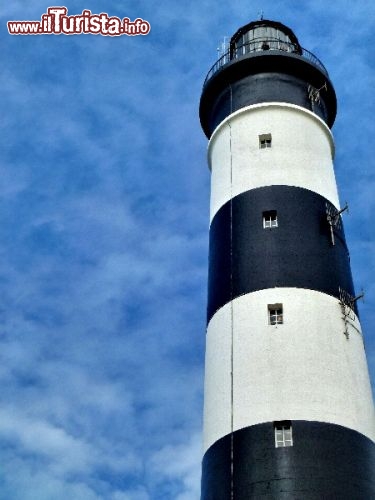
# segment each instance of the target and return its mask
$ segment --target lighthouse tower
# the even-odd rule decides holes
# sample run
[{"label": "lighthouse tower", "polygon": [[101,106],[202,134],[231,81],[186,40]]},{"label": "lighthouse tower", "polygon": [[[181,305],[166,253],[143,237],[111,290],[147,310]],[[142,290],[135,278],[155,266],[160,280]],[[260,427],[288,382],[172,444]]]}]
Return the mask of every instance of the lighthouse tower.
[{"label": "lighthouse tower", "polygon": [[232,37],[228,49],[210,70],[204,84],[200,105],[201,126],[209,140],[208,161],[212,176],[211,194],[208,304],[204,409],[204,449],[201,500],[298,499],[366,500],[375,497],[375,426],[374,409],[364,346],[341,215],[345,208],[339,202],[333,166],[335,148],[331,130],[336,114],[336,95],[325,67],[313,54],[302,48],[294,33],[281,23],[261,19],[242,27]]}]

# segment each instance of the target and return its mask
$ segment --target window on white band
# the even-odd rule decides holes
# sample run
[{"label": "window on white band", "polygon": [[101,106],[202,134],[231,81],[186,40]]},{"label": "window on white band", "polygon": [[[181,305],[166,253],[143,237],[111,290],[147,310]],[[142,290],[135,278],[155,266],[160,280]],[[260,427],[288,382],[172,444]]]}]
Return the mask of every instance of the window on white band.
[{"label": "window on white band", "polygon": [[283,324],[283,308],[282,304],[269,304],[268,307],[268,320],[270,325],[274,325]]},{"label": "window on white band", "polygon": [[262,149],[271,148],[272,144],[272,138],[271,134],[261,134],[263,135],[259,135],[259,148]]}]

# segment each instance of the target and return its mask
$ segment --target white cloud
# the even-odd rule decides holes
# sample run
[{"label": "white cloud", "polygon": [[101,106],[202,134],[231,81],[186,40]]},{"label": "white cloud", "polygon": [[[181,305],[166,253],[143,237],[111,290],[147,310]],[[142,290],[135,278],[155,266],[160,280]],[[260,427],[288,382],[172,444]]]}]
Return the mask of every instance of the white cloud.
[{"label": "white cloud", "polygon": [[155,478],[160,478],[155,482],[157,484],[167,480],[175,482],[179,482],[175,496],[176,500],[190,500],[199,498],[200,494],[200,486],[202,450],[201,434],[197,433],[192,435],[188,442],[183,444],[174,446],[168,445],[159,450],[151,457],[150,464],[152,470]]}]

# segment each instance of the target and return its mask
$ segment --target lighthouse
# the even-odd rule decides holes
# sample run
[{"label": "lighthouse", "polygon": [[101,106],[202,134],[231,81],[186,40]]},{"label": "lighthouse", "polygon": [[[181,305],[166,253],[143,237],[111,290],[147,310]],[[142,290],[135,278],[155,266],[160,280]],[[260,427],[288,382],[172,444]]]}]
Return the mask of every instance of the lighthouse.
[{"label": "lighthouse", "polygon": [[339,201],[333,165],[335,146],[331,131],[336,115],[336,94],[326,69],[318,58],[302,47],[292,30],[279,22],[260,20],[244,25],[233,35],[227,48],[207,74],[200,102],[200,124],[208,139],[208,160],[211,176],[208,295],[204,403],[204,447],[201,500],[314,499],[366,500],[375,497],[375,415],[364,345],[350,266],[350,260],[342,219],[347,207]]}]

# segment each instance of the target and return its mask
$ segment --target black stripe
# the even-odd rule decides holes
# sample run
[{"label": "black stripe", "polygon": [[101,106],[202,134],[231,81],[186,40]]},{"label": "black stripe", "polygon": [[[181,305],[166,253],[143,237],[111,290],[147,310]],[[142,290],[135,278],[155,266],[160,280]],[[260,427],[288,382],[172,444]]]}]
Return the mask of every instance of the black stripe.
[{"label": "black stripe", "polygon": [[[200,118],[202,127],[207,137],[210,137],[213,131],[219,123],[232,113],[249,105],[271,102],[291,103],[305,108],[320,116],[331,128],[335,119],[337,106],[335,92],[331,82],[321,70],[303,58],[287,53],[270,51],[269,53],[263,52],[252,53],[228,63],[207,82],[203,89],[200,102]],[[319,95],[319,100],[312,103],[308,90],[309,84],[318,90],[325,82],[327,86]]]},{"label": "black stripe", "polygon": [[[316,422],[292,421],[293,447],[275,448],[273,423],[259,424],[233,432],[233,498],[237,500],[265,499],[274,500],[282,499],[317,500],[327,499],[352,500],[375,499],[375,444],[363,435],[357,432],[338,425]],[[231,500],[231,435],[227,435],[212,445],[207,451],[203,459],[202,488],[201,500]]]},{"label": "black stripe", "polygon": [[[338,298],[340,287],[353,296],[354,291],[350,267],[350,262],[341,221],[340,228],[335,229],[335,246],[331,242],[330,228],[327,221],[326,206],[334,210],[334,206],[323,197],[306,189],[287,186],[271,186],[251,190],[241,194],[230,200],[217,212],[211,224],[210,233],[208,296],[208,322],[218,309],[233,299],[247,293],[275,287],[292,287],[316,290]],[[262,212],[276,209],[278,218],[278,228],[263,229]]]}]

